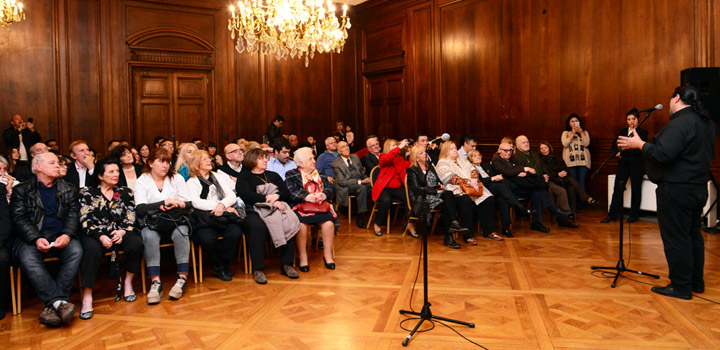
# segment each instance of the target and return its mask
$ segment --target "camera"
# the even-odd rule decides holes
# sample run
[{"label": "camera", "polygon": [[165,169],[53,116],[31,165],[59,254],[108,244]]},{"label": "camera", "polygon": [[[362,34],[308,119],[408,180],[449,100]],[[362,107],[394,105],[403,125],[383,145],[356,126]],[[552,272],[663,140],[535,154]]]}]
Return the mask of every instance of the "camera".
[{"label": "camera", "polygon": [[34,122],[34,119],[31,117],[32,118],[28,118],[27,122],[32,123]]}]

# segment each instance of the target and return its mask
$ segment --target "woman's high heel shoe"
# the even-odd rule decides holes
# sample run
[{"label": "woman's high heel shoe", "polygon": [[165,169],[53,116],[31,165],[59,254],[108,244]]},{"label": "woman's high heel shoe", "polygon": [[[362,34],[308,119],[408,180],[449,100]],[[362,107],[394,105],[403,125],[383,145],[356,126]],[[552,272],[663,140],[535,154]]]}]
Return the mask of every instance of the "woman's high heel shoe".
[{"label": "woman's high heel shoe", "polygon": [[609,215],[599,222],[604,223],[614,222],[618,219],[613,217],[612,217]]},{"label": "woman's high heel shoe", "polygon": [[310,268],[309,270],[309,265],[307,265],[301,266],[303,265],[299,266],[299,270],[302,272],[309,272]]},{"label": "woman's high heel shoe", "polygon": [[332,263],[327,263],[326,259],[323,257],[324,264],[326,268],[330,270],[334,270],[335,268],[336,267],[334,262]]}]

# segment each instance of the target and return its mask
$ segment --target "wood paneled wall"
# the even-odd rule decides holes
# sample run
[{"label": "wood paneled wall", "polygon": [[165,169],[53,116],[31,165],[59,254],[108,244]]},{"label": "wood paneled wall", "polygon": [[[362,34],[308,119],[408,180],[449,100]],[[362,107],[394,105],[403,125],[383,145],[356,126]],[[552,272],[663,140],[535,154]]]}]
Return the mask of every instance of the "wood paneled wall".
[{"label": "wood paneled wall", "polygon": [[[568,114],[576,113],[582,117],[592,139],[593,171],[609,156],[611,144],[618,130],[625,126],[625,112],[635,106],[641,109],[665,102],[679,82],[681,69],[697,66],[719,66],[720,58],[716,53],[720,45],[720,0],[673,1],[669,0],[433,0],[380,0],[360,4],[357,9],[361,27],[362,45],[358,53],[363,64],[360,74],[363,82],[362,113],[366,120],[375,120],[382,113],[373,107],[373,97],[380,86],[375,82],[391,73],[402,77],[403,85],[395,88],[404,93],[405,108],[388,118],[397,120],[375,129],[386,130],[393,136],[408,137],[418,132],[427,132],[435,136],[447,131],[457,140],[466,132],[479,137],[483,153],[492,153],[501,137],[526,134],[536,146],[539,140],[548,140],[560,150],[560,137]],[[644,126],[652,134],[659,131],[670,118],[666,110],[655,113]],[[605,175],[615,171],[615,162],[611,161],[591,187],[595,193],[605,193]]]},{"label": "wood paneled wall", "polygon": [[[236,52],[227,27],[228,13],[226,1],[175,0],[165,1],[100,0],[25,0],[26,20],[0,32],[0,120],[7,120],[15,113],[34,118],[38,130],[44,139],[57,138],[64,148],[74,139],[85,139],[102,154],[109,139],[119,138],[148,142],[147,136],[138,130],[133,104],[133,74],[140,70],[207,74],[208,112],[185,114],[183,122],[191,130],[200,125],[209,129],[209,139],[222,145],[238,136],[259,140],[275,115],[282,114],[287,119],[286,130],[302,137],[313,134],[319,137],[332,134],[336,120],[356,125],[362,122],[357,113],[356,29],[351,29],[344,53],[315,55],[306,69],[301,60],[281,60]],[[9,127],[9,123],[0,122],[0,128]]]}]

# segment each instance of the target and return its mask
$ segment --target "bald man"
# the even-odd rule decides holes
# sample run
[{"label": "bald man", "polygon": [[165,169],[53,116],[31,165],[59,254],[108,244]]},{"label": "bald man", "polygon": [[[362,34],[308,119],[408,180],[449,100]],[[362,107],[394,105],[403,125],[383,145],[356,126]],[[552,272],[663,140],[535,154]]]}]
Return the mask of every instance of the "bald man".
[{"label": "bald man", "polygon": [[218,168],[219,171],[222,171],[228,175],[235,181],[239,175],[242,169],[242,162],[244,154],[241,146],[236,143],[230,143],[224,147],[224,152],[227,162]]}]

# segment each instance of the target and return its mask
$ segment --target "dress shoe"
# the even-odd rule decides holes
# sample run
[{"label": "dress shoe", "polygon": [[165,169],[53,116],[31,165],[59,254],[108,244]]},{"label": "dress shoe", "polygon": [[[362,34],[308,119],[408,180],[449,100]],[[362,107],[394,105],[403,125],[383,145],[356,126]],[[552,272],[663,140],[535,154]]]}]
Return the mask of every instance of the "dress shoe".
[{"label": "dress shoe", "polygon": [[57,314],[62,321],[62,323],[67,325],[71,322],[75,312],[77,311],[77,307],[73,304],[68,302],[62,302],[57,308]]},{"label": "dress shoe", "polygon": [[633,223],[638,221],[640,219],[636,216],[631,216],[627,219],[627,223]]},{"label": "dress shoe", "polygon": [[572,212],[567,210],[564,210],[560,208],[556,205],[554,205],[554,206],[550,208],[551,213],[556,215],[557,216],[561,217],[562,216],[568,216],[572,214]]},{"label": "dress shoe", "polygon": [[46,307],[41,314],[39,318],[40,323],[48,327],[53,328],[60,327],[63,323],[56,311],[53,307]]},{"label": "dress shoe", "polygon": [[234,274],[229,264],[225,264],[223,268],[226,274],[233,278]]},{"label": "dress shoe", "polygon": [[550,231],[551,230],[540,223],[534,222],[532,223],[531,224],[530,229],[533,230],[542,232],[546,233]]},{"label": "dress shoe", "polygon": [[262,285],[267,283],[267,279],[263,271],[259,270],[255,270],[254,272],[253,270],[253,275],[255,282]]},{"label": "dress shoe", "polygon": [[616,220],[616,218],[612,217],[609,215],[607,216],[602,220],[599,222],[604,223],[615,222]]},{"label": "dress shoe", "polygon": [[459,249],[462,247],[453,239],[452,235],[446,235],[444,241],[444,245],[450,248],[455,249]]},{"label": "dress shoe", "polygon": [[302,272],[309,272],[310,268],[309,269],[309,265],[307,265],[301,266],[303,265],[299,266],[299,270]]},{"label": "dress shoe", "polygon": [[700,294],[704,293],[705,288],[704,283],[701,285],[693,285],[692,290],[695,293]]},{"label": "dress shoe", "polygon": [[516,212],[518,215],[523,216],[529,216],[533,213],[532,212],[530,209],[519,203],[519,204],[515,206]]},{"label": "dress shoe", "polygon": [[281,275],[287,276],[288,278],[292,279],[296,279],[300,276],[298,274],[292,266],[288,264],[284,264],[281,268]]},{"label": "dress shoe", "polygon": [[513,238],[514,237],[511,232],[509,228],[503,228],[501,232],[502,232],[503,235],[509,238]]},{"label": "dress shoe", "polygon": [[453,220],[450,225],[450,226],[448,230],[449,233],[463,233],[469,231],[469,229],[461,226],[459,222],[455,220]]},{"label": "dress shoe", "polygon": [[231,281],[232,279],[228,273],[227,275],[227,273],[223,267],[224,266],[216,265],[212,267],[213,274],[214,273],[220,280],[225,281]]},{"label": "dress shoe", "polygon": [[577,228],[579,227],[579,224],[573,220],[559,220],[558,222],[560,227]]},{"label": "dress shoe", "polygon": [[363,215],[359,214],[358,213],[358,217],[356,219],[356,226],[361,229],[366,228],[366,226]]},{"label": "dress shoe", "polygon": [[674,285],[670,284],[664,287],[652,287],[651,290],[653,292],[662,295],[686,300],[690,300],[692,297],[692,292],[682,292],[676,291]]},{"label": "dress shoe", "polygon": [[324,264],[326,268],[330,270],[334,270],[336,267],[335,263],[334,262],[330,263],[327,263],[326,259],[325,261],[325,257],[323,257]]}]

